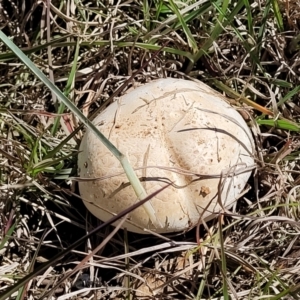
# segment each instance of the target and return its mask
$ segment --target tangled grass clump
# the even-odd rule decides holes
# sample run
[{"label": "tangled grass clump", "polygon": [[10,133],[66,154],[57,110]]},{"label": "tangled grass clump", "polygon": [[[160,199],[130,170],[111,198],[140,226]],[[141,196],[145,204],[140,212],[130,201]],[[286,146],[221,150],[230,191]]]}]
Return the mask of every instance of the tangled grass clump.
[{"label": "tangled grass clump", "polygon": [[[201,80],[232,98],[232,103],[246,118],[252,130],[257,146],[257,170],[249,184],[249,190],[239,201],[231,213],[184,234],[167,236],[151,235],[147,237],[105,228],[86,238],[84,245],[75,242],[97,227],[98,222],[83,207],[75,184],[69,179],[76,175],[76,157],[82,127],[76,114],[70,111],[18,58],[1,40],[0,47],[0,205],[1,212],[0,273],[0,299],[6,299],[11,293],[15,299],[80,299],[89,299],[93,294],[98,299],[154,299],[230,299],[296,299],[300,298],[299,255],[299,140],[300,84],[299,80],[300,20],[299,1],[197,1],[93,1],[3,0],[0,5],[0,29],[64,94],[86,117],[91,117],[131,87],[160,77],[172,77]],[[70,250],[63,260],[53,258],[66,249]],[[45,262],[52,266],[39,273]],[[19,286],[23,277],[29,280]]]}]

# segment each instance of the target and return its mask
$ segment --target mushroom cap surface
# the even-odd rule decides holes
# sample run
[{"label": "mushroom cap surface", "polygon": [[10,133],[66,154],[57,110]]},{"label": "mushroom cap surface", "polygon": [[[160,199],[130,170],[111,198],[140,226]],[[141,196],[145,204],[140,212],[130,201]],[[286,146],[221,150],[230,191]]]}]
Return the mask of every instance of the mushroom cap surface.
[{"label": "mushroom cap surface", "polygon": [[[143,227],[161,233],[181,231],[194,227],[199,221],[213,219],[225,207],[230,207],[243,190],[251,173],[251,168],[254,164],[253,154],[255,149],[251,133],[246,123],[237,111],[226,102],[226,98],[203,83],[171,78],[155,80],[137,88],[124,95],[98,115],[94,122],[97,127],[129,160],[146,191],[149,195],[171,182],[173,184],[149,200],[162,227],[156,229],[142,206],[130,213],[129,221],[124,223],[129,231],[144,233]],[[81,143],[78,163],[79,175],[83,178],[93,178],[97,180],[79,181],[79,190],[86,206],[90,212],[103,221],[105,221],[138,201],[134,191],[127,178],[120,163],[92,132],[87,130]]]}]

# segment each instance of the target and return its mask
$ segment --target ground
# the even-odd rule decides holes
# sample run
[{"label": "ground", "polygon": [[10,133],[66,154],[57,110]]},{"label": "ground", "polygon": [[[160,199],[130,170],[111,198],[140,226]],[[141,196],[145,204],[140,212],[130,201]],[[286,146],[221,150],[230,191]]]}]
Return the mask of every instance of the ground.
[{"label": "ground", "polygon": [[[0,4],[0,29],[19,48],[13,52],[2,40],[0,47],[0,205],[1,212],[0,273],[0,299],[42,299],[300,299],[299,254],[299,171],[300,53],[300,0],[286,1],[172,1],[95,1],[3,0]],[[32,66],[26,67],[20,59],[18,49],[22,50],[83,114],[91,119],[112,101],[131,88],[157,78],[168,77],[200,80],[229,97],[232,105],[242,113],[253,133],[257,149],[256,158],[257,168],[250,180],[246,191],[232,211],[187,232],[164,236],[156,235],[139,235],[120,230],[115,233],[112,227],[101,228],[87,238],[82,238],[102,223],[86,210],[79,196],[76,181],[78,148],[84,129],[77,115],[60,103],[60,98],[32,73]]]}]

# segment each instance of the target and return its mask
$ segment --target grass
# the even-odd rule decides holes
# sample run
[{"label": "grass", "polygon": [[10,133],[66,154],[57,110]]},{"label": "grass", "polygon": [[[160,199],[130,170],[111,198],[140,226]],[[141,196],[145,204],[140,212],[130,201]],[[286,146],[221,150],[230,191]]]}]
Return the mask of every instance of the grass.
[{"label": "grass", "polygon": [[[137,1],[131,2],[81,1],[53,2],[31,0],[22,5],[16,1],[4,1],[0,13],[1,36],[0,51],[0,192],[1,225],[0,299],[5,300],[11,293],[13,299],[43,299],[51,294],[54,299],[90,299],[94,294],[97,299],[150,299],[154,297],[164,299],[282,299],[299,299],[299,185],[300,181],[299,158],[299,45],[300,0],[284,1],[277,0],[256,2],[248,1]],[[91,124],[87,118],[137,83],[143,83],[159,77],[196,78],[231,97],[233,106],[245,113],[254,135],[258,152],[258,168],[249,184],[250,190],[240,200],[231,212],[187,233],[164,236],[154,235],[144,236],[118,231],[111,234],[111,229],[99,229],[97,220],[85,210],[71,177],[76,176],[77,149],[82,135],[80,123]],[[6,46],[4,34],[18,46],[13,52]],[[34,64],[25,66],[22,61],[20,50],[26,54]],[[88,273],[90,280],[83,279]]]}]

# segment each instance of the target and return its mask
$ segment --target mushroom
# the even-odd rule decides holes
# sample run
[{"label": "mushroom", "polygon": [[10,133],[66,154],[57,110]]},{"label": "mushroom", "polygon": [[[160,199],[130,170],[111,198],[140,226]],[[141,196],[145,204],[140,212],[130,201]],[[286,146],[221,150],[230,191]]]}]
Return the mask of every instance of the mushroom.
[{"label": "mushroom", "polygon": [[[254,167],[254,144],[250,130],[240,114],[229,103],[228,99],[201,82],[190,81],[179,79],[168,78],[155,80],[130,91],[106,108],[93,122],[97,127],[129,160],[149,196],[167,184],[172,183],[167,188],[149,200],[161,226],[155,227],[150,220],[146,211],[141,207],[130,213],[128,220],[124,223],[127,230],[145,234],[145,228],[161,233],[173,232],[187,230],[203,220],[207,221],[213,218],[226,208],[230,208],[242,193]],[[80,193],[88,210],[104,222],[138,201],[136,196],[119,162],[92,132],[87,130],[81,143],[78,164],[80,177],[95,180],[83,180],[79,182]]]}]

